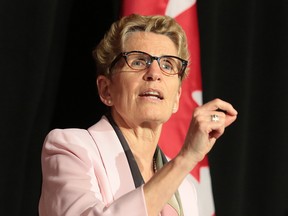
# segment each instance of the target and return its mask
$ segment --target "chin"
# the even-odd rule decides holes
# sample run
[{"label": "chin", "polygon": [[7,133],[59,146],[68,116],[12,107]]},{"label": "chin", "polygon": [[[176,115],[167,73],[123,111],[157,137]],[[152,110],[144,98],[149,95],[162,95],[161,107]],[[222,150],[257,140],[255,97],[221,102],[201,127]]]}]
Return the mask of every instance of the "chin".
[{"label": "chin", "polygon": [[152,124],[152,122],[160,124],[162,124],[169,120],[169,117],[170,119],[171,115],[166,114],[162,112],[156,113],[158,112],[154,112],[152,113],[147,113],[142,115],[142,119],[143,117],[147,122],[151,122]]}]

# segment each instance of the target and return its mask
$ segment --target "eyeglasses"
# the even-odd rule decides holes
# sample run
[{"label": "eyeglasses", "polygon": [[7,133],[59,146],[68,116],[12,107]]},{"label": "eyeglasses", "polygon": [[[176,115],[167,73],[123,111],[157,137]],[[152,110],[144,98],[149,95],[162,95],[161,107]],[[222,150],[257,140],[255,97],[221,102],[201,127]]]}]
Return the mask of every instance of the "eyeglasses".
[{"label": "eyeglasses", "polygon": [[150,55],[150,54],[140,51],[131,51],[129,52],[123,52],[118,55],[113,61],[111,64],[110,68],[110,72],[111,70],[119,60],[119,59],[123,57],[130,68],[136,71],[140,71],[149,68],[153,61],[155,60],[157,61],[160,68],[164,74],[169,75],[175,75],[177,74],[182,77],[188,63],[188,61],[182,59],[176,56],[166,55],[161,56],[159,57]]}]

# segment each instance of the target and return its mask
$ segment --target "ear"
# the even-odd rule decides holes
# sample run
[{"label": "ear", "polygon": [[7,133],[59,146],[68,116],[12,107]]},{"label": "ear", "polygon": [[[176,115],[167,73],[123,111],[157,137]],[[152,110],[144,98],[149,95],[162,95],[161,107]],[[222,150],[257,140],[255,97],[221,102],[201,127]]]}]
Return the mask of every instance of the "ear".
[{"label": "ear", "polygon": [[178,111],[180,100],[180,98],[182,90],[181,86],[180,86],[177,93],[174,104],[173,109],[173,111],[171,112],[176,113]]},{"label": "ear", "polygon": [[104,104],[108,106],[112,106],[113,105],[112,98],[110,92],[110,87],[111,81],[106,76],[100,75],[97,78],[96,82],[99,96],[101,100]]}]

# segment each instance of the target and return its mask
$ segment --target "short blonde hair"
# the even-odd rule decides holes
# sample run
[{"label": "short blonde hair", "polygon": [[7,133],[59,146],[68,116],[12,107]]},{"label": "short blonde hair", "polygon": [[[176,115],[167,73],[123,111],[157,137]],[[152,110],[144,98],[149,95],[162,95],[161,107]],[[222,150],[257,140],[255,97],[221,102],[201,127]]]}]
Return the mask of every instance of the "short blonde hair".
[{"label": "short blonde hair", "polygon": [[[189,56],[186,35],[184,31],[180,25],[172,18],[168,16],[157,15],[151,16],[145,16],[137,14],[130,14],[132,15],[126,16],[115,22],[114,22],[109,30],[105,35],[93,52],[93,56],[96,63],[97,71],[97,75],[103,75],[108,77],[110,72],[109,68],[112,62],[123,50],[123,45],[128,34],[128,33],[135,32],[143,31],[147,32],[151,32],[164,35],[170,38],[175,45],[178,51],[178,56],[183,59],[188,60]],[[182,77],[186,77],[188,73],[188,69],[187,67]]]}]

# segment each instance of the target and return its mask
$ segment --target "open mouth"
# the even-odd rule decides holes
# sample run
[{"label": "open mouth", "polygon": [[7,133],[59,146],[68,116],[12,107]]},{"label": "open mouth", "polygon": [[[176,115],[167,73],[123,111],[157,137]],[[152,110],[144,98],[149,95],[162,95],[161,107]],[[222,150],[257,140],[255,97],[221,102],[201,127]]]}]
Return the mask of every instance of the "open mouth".
[{"label": "open mouth", "polygon": [[164,98],[161,92],[154,90],[150,90],[146,91],[140,94],[139,96],[142,97],[148,97],[155,98],[161,100],[165,99]]}]

